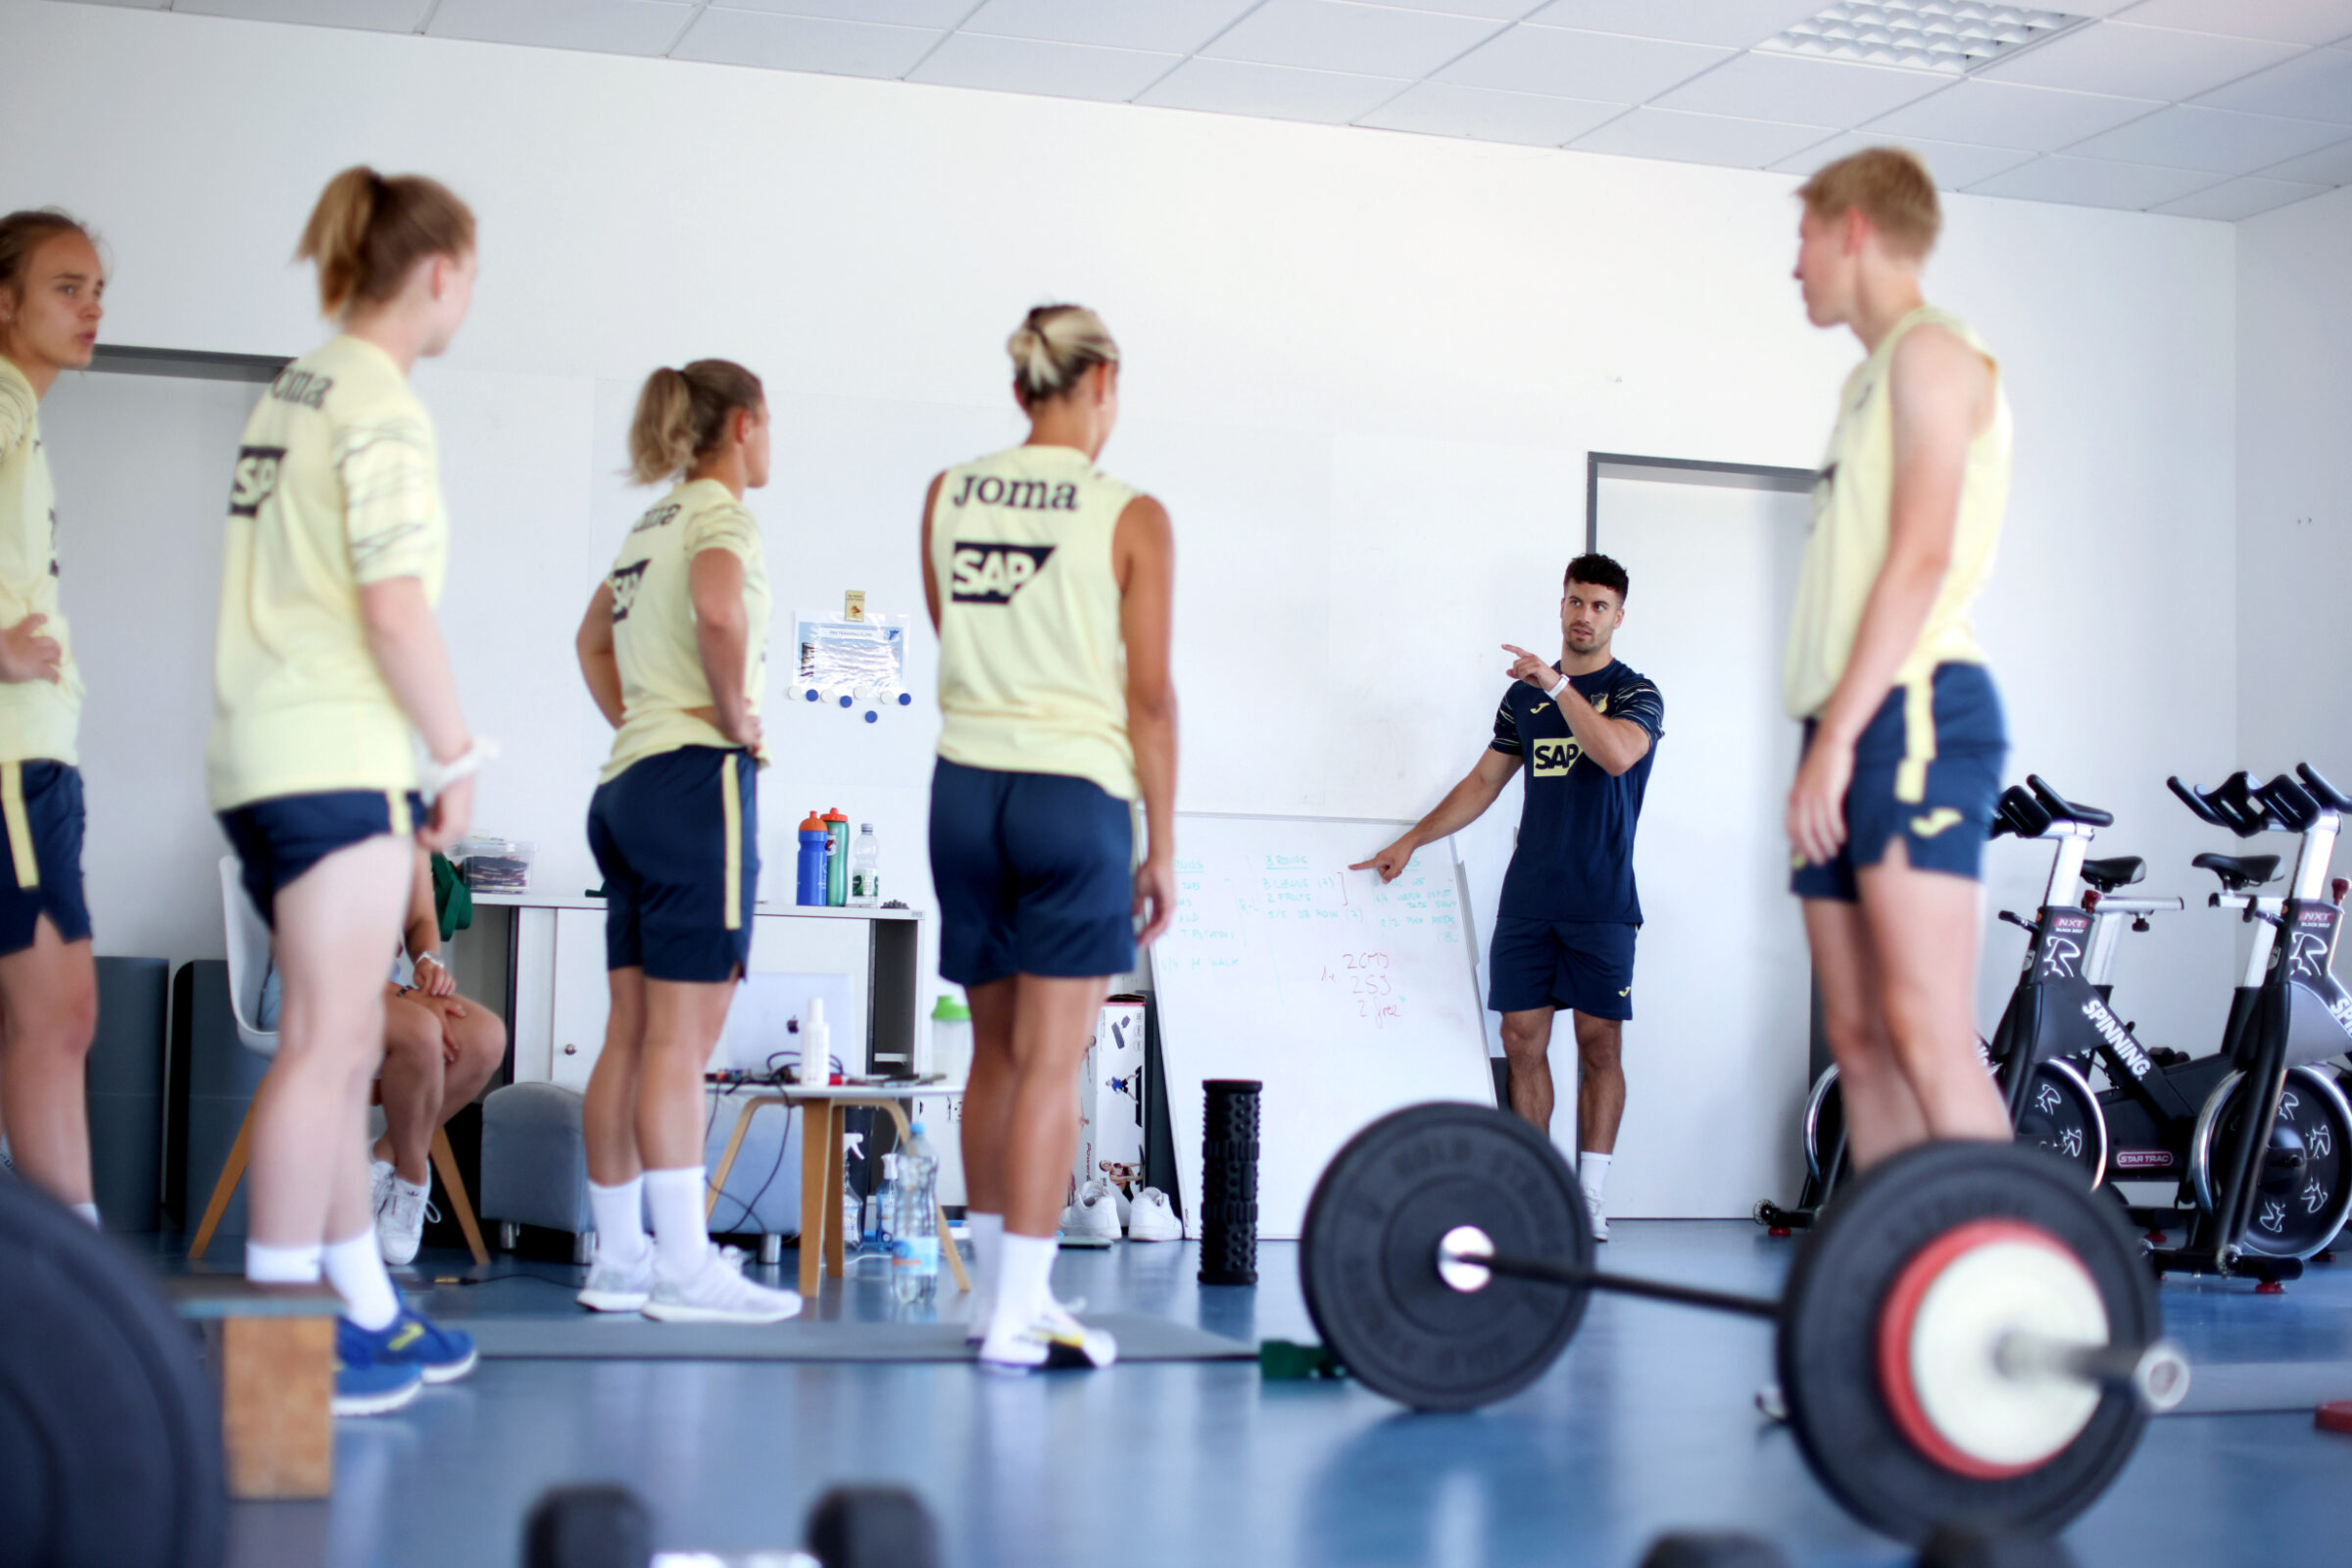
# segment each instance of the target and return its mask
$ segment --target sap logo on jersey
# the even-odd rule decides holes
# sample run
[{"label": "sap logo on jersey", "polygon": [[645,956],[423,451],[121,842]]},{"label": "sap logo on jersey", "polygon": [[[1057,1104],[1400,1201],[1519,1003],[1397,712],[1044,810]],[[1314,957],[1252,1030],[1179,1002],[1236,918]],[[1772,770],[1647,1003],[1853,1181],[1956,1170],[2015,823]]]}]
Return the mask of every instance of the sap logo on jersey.
[{"label": "sap logo on jersey", "polygon": [[960,545],[954,553],[952,598],[956,603],[1006,604],[1024,586],[1038,575],[1057,547],[1000,544]]},{"label": "sap logo on jersey", "polygon": [[1572,739],[1564,738],[1537,739],[1534,745],[1532,774],[1538,778],[1564,776],[1570,772],[1581,754],[1581,747]]},{"label": "sap logo on jersey", "polygon": [[281,466],[287,449],[280,447],[248,447],[240,448],[234,469],[228,514],[233,516],[253,517],[277,489]]},{"label": "sap logo on jersey", "polygon": [[608,581],[611,589],[612,618],[616,623],[628,617],[650,563],[646,561],[616,569],[609,574]]}]

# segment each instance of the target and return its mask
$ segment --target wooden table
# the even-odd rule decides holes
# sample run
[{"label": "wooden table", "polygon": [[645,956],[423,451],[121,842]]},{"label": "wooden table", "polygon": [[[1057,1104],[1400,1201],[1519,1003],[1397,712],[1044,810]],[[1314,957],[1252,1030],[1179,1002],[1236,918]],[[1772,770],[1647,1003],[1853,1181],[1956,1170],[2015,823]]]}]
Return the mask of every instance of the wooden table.
[{"label": "wooden table", "polygon": [[[884,1110],[893,1118],[902,1146],[912,1134],[903,1103],[913,1099],[961,1095],[963,1088],[940,1083],[888,1083],[828,1086],[768,1085],[744,1103],[721,1157],[710,1180],[706,1217],[715,1208],[756,1111],[765,1105],[800,1106],[805,1112],[802,1181],[799,1291],[810,1299],[820,1291],[820,1252],[825,1271],[838,1280],[845,1274],[846,1250],[839,1198],[844,1186],[844,1135],[846,1110],[862,1107]],[[961,1292],[969,1293],[971,1286],[943,1206],[935,1199],[942,1256]]]}]

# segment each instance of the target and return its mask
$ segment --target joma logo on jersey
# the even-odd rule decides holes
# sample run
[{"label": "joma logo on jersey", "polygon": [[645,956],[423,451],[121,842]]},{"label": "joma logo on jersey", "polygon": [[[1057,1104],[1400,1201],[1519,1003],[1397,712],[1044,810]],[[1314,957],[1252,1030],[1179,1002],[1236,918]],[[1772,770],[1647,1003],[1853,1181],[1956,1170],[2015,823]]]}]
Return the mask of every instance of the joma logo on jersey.
[{"label": "joma logo on jersey", "polygon": [[1029,510],[1076,511],[1078,503],[1076,483],[1066,481],[1055,483],[1034,479],[1009,479],[966,473],[961,488],[951,503],[960,508],[974,501],[986,506],[1001,506]]},{"label": "joma logo on jersey", "polygon": [[990,544],[958,547],[954,554],[952,598],[956,603],[1005,604],[1041,571],[1057,547]]},{"label": "joma logo on jersey", "polygon": [[640,589],[650,561],[613,570],[608,578],[612,596],[612,618],[616,623],[628,617],[634,600]]},{"label": "joma logo on jersey", "polygon": [[631,533],[646,531],[663,526],[674,519],[683,509],[677,502],[654,506],[632,526]]},{"label": "joma logo on jersey", "polygon": [[323,400],[334,384],[333,379],[311,370],[289,368],[282,371],[272,380],[269,394],[273,400],[290,403],[316,411],[322,408]]},{"label": "joma logo on jersey", "polygon": [[1537,778],[1563,776],[1568,773],[1581,756],[1581,748],[1577,742],[1568,738],[1538,739],[1534,744],[1532,773]]},{"label": "joma logo on jersey", "polygon": [[282,461],[286,452],[285,448],[242,447],[239,452],[232,476],[232,492],[228,508],[229,515],[252,517],[272,495],[277,487]]}]

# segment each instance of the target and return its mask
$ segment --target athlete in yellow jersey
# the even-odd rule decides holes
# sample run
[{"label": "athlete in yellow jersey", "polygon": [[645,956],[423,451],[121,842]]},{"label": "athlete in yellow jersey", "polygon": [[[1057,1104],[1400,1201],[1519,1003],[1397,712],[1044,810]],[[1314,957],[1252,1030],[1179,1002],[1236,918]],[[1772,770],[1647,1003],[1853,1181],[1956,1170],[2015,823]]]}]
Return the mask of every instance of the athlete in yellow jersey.
[{"label": "athlete in yellow jersey", "polygon": [[589,809],[588,838],[605,880],[610,1010],[606,1042],[591,1076],[582,1114],[598,1248],[579,1302],[590,1308],[683,1322],[775,1322],[800,1310],[798,1294],[749,1282],[710,1241],[705,1218],[703,1074],[749,958],[758,873],[756,790],[766,628],[772,607],[759,526],[742,498],[769,478],[769,418],[760,378],[733,362],[710,359],[653,372],[642,391],[629,438],[633,476],[642,484],[678,481],[629,528],[610,572],[594,592],[576,641],[590,694],[617,734]]},{"label": "athlete in yellow jersey", "polygon": [[1850,1151],[1859,1169],[1928,1138],[2010,1138],[2004,1106],[1977,1053],[1973,993],[1980,938],[1979,874],[2007,747],[2000,701],[1971,628],[1971,609],[1989,573],[2008,489],[2011,418],[1994,361],[1968,327],[1923,303],[1919,272],[1940,225],[1935,185],[1909,152],[1877,147],[1826,167],[1805,184],[1796,275],[1813,324],[1850,327],[1869,354],[1847,380],[1829,453],[1815,487],[1815,517],[1801,568],[1785,667],[1786,706],[1806,726],[1805,751],[1786,810],[1827,1035],[1839,1067]]},{"label": "athlete in yellow jersey", "polygon": [[0,837],[7,858],[0,870],[0,1120],[18,1172],[96,1224],[83,1077],[96,1020],[95,973],[82,881],[83,796],[75,746],[82,688],[59,603],[55,502],[36,409],[61,370],[89,365],[103,312],[104,267],[90,236],[77,221],[56,211],[24,211],[0,218]]},{"label": "athlete in yellow jersey", "polygon": [[[242,863],[244,886],[270,926],[283,994],[278,1048],[252,1108],[247,1277],[265,1283],[316,1283],[322,1273],[346,1303],[337,1331],[337,1411],[363,1415],[406,1404],[424,1384],[466,1376],[476,1356],[468,1336],[436,1328],[400,1303],[376,1246],[367,1130],[369,1086],[383,1055],[385,959],[399,948],[418,846],[444,850],[466,831],[481,751],[468,736],[434,615],[448,546],[432,425],[406,384],[415,361],[443,352],[466,316],[475,270],[472,214],[436,181],[353,168],[329,182],[307,225],[298,254],[318,263],[322,310],[341,318],[342,334],[280,371],[248,418],[229,487],[207,772],[212,803]],[[412,735],[420,738],[433,763],[420,780]]]},{"label": "athlete in yellow jersey", "polygon": [[[966,987],[976,1039],[962,1124],[963,1162],[978,1270],[970,1331],[985,1366],[1017,1371],[1052,1364],[1107,1365],[1116,1355],[1109,1335],[1082,1327],[1049,1293],[1055,1231],[1078,1132],[1072,1083],[1110,983],[1172,919],[1176,717],[1169,663],[1172,547],[1168,515],[1156,502],[1094,467],[1117,420],[1118,349],[1094,313],[1072,305],[1035,309],[1009,341],[1016,397],[1033,424],[1027,443],[936,476],[923,505],[922,557],[927,604],[940,639],[941,736],[932,796],[929,853],[942,914],[941,973]],[[1132,810],[1141,798],[1147,850],[1136,865]]]}]

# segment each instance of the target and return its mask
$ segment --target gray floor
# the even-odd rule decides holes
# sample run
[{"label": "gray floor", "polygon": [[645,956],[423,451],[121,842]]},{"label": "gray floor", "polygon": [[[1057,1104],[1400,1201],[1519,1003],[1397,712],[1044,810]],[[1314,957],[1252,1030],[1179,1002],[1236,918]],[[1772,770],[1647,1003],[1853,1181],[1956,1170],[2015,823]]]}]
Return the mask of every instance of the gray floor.
[{"label": "gray floor", "polygon": [[[945,1365],[501,1361],[393,1416],[342,1424],[332,1503],[240,1505],[232,1560],[240,1565],[511,1565],[524,1513],[544,1487],[577,1480],[625,1480],[653,1503],[665,1546],[736,1553],[797,1544],[806,1507],[832,1483],[886,1478],[914,1486],[943,1519],[958,1568],[1282,1564],[1632,1565],[1662,1529],[1731,1525],[1769,1535],[1798,1563],[1894,1565],[1908,1553],[1851,1524],[1811,1481],[1786,1434],[1759,1423],[1749,1399],[1768,1372],[1770,1328],[1760,1323],[1599,1298],[1562,1365],[1517,1401],[1468,1417],[1410,1416],[1359,1388],[1265,1384],[1250,1363],[1125,1365],[1101,1374],[1004,1380]],[[2128,1472],[2068,1537],[2082,1567],[2345,1561],[2352,1439],[2317,1433],[2308,1413],[2169,1417],[2155,1423]],[[1255,1290],[1199,1288],[1192,1247],[1139,1244],[1060,1257],[1055,1288],[1102,1309],[1153,1313],[1235,1338],[1310,1338],[1288,1245],[1265,1244]],[[2243,1286],[2173,1282],[2164,1289],[2169,1327],[2205,1362],[2352,1361],[2352,1262],[2259,1298]],[[1617,1222],[1606,1264],[1742,1289],[1775,1289],[1791,1250],[1744,1223]],[[854,1281],[822,1298],[823,1316],[886,1317],[896,1309],[877,1283]],[[461,1253],[427,1256],[425,1275],[473,1276]],[[499,1260],[490,1269],[572,1277],[559,1265]],[[456,1317],[466,1288],[441,1289]]]}]

